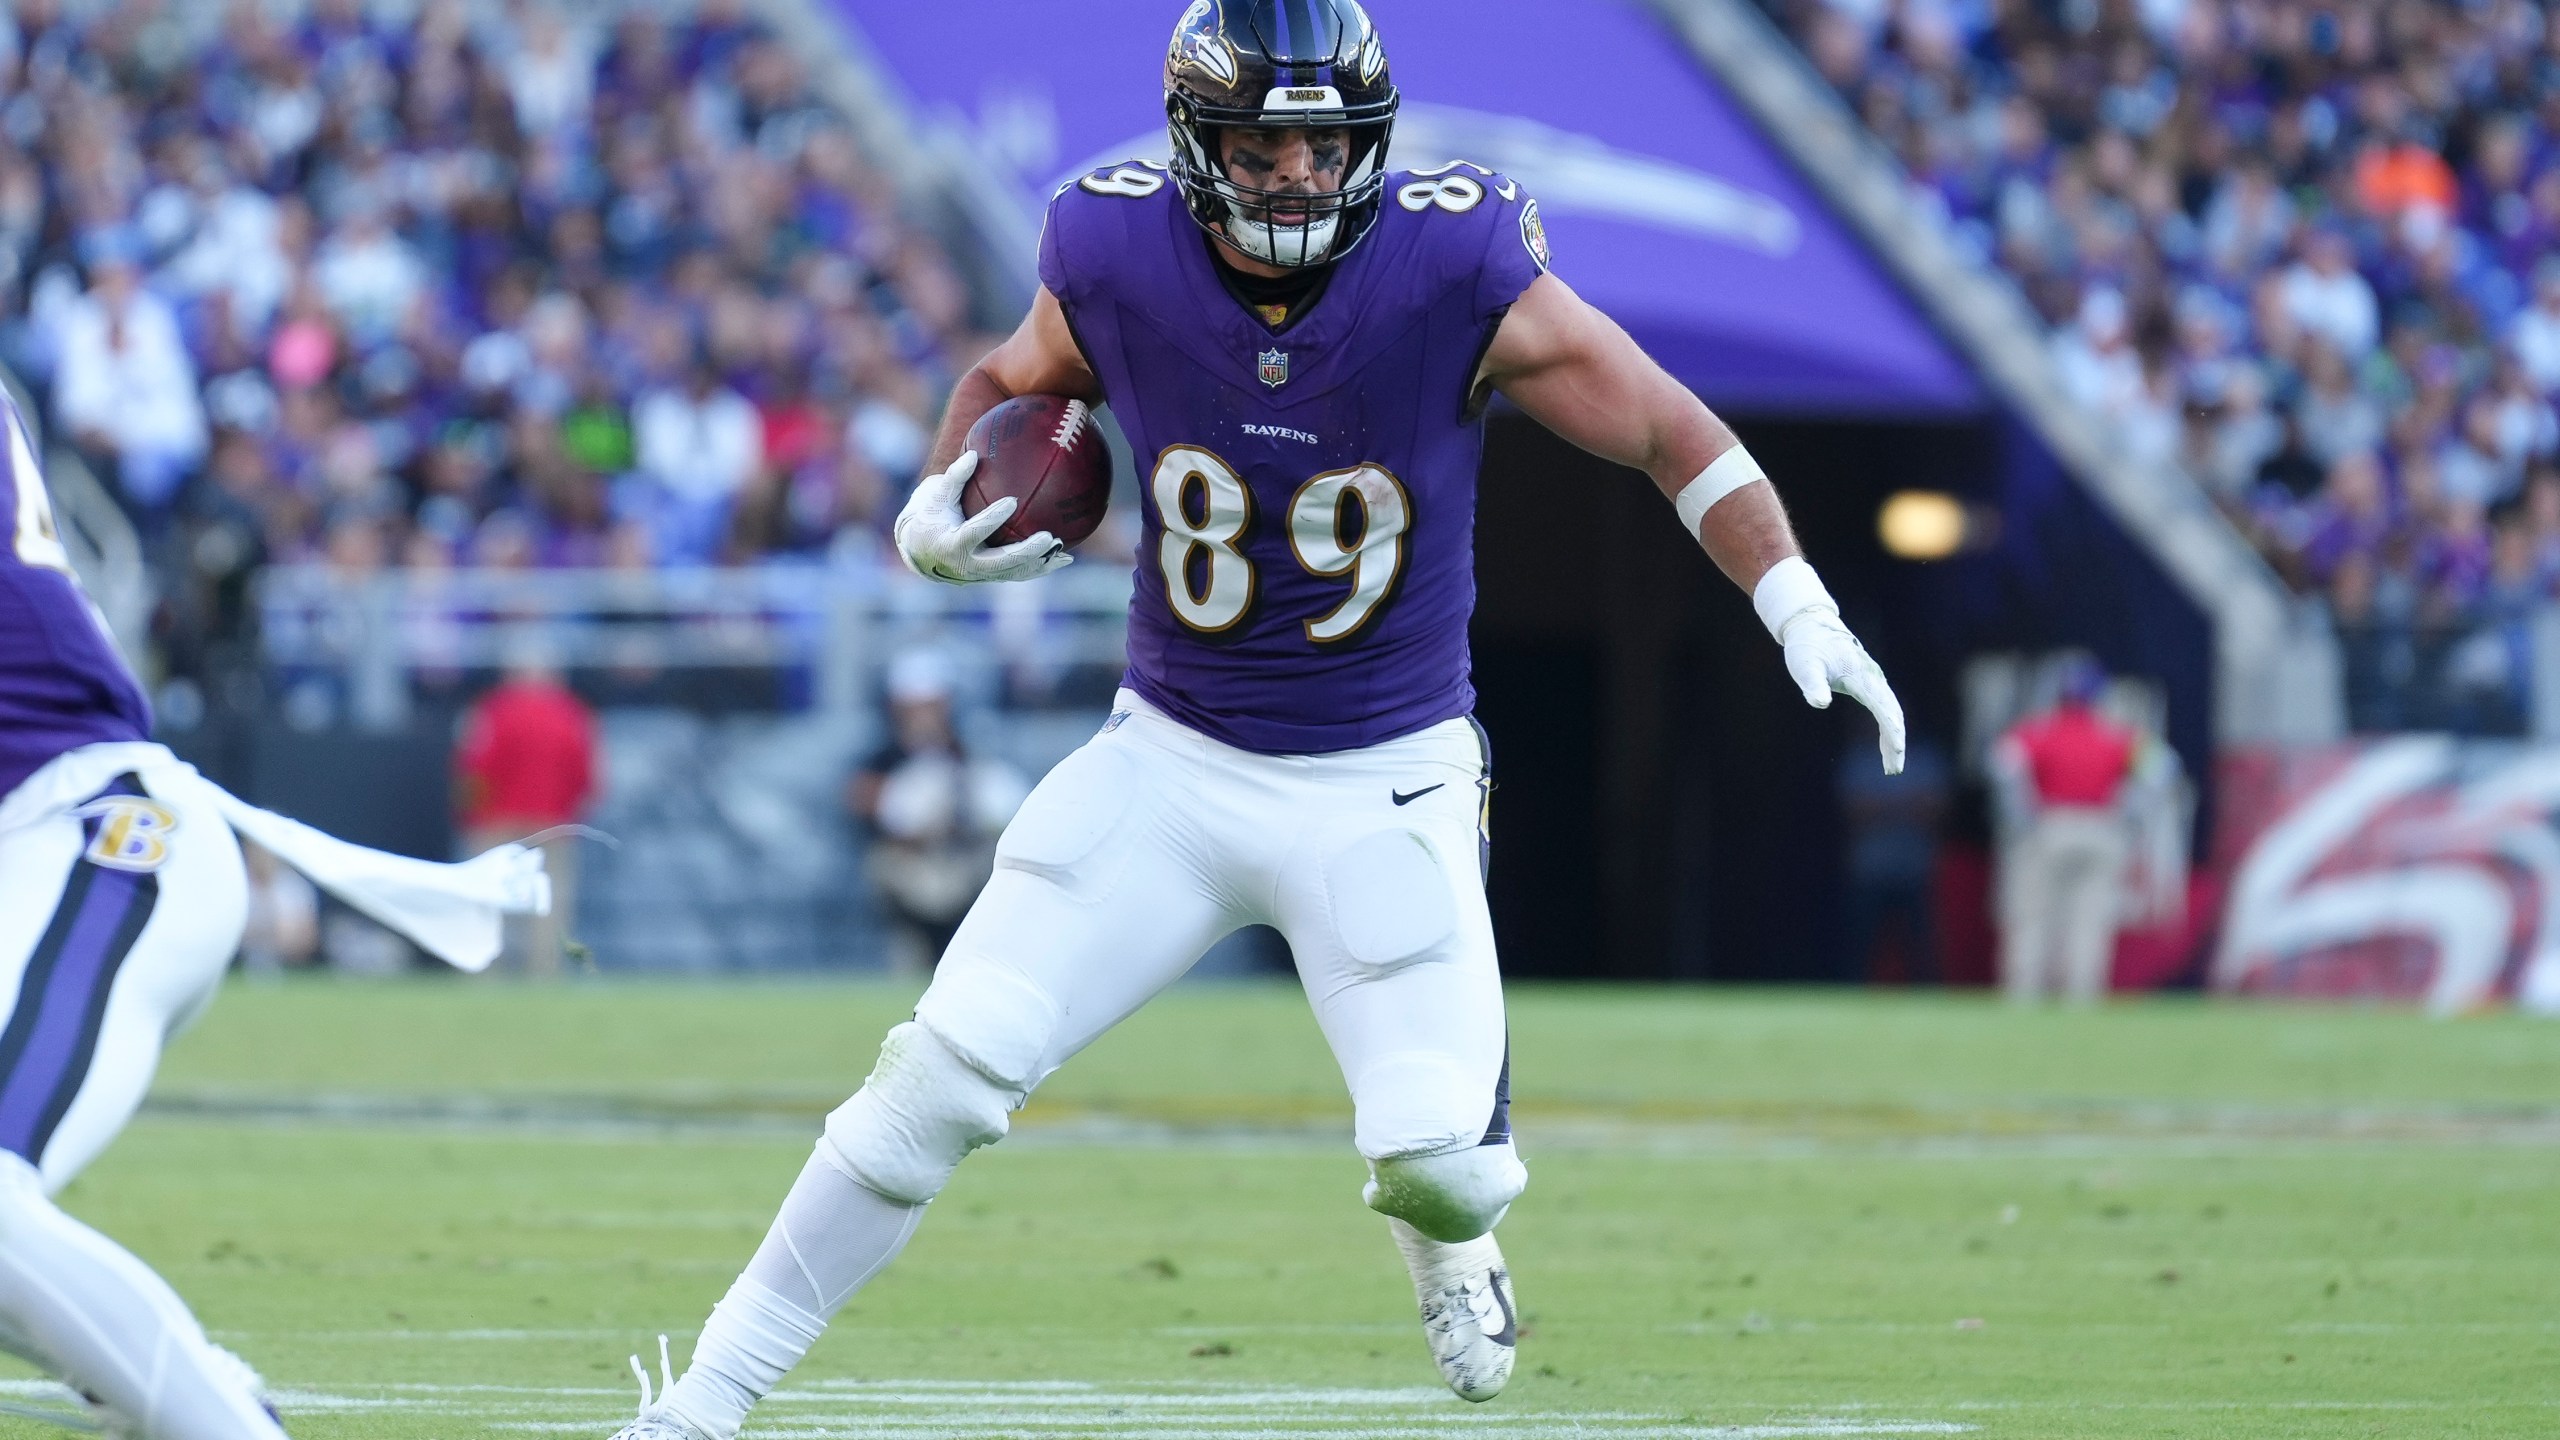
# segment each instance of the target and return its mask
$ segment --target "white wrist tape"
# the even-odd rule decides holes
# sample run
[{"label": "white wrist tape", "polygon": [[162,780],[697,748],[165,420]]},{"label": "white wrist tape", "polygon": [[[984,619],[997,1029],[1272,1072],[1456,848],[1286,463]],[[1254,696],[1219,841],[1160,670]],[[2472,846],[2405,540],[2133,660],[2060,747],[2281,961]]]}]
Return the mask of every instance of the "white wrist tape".
[{"label": "white wrist tape", "polygon": [[1708,510],[1726,496],[1749,484],[1766,478],[1765,473],[1744,447],[1737,443],[1722,454],[1682,489],[1675,498],[1675,509],[1684,527],[1694,538]]},{"label": "white wrist tape", "polygon": [[1769,633],[1783,644],[1785,624],[1808,609],[1821,608],[1837,614],[1837,605],[1815,571],[1801,556],[1790,556],[1772,565],[1757,583],[1752,596],[1754,609]]}]

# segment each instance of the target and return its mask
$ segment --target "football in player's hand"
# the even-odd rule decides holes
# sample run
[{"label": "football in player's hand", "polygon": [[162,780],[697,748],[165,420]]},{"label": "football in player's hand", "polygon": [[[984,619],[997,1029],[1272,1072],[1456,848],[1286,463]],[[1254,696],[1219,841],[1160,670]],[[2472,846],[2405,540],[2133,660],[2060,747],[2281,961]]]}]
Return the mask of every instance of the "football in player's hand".
[{"label": "football in player's hand", "polygon": [[979,454],[979,463],[961,493],[961,508],[971,516],[1005,495],[1017,498],[1018,508],[990,538],[989,544],[1011,544],[1046,530],[1070,548],[1083,542],[1099,526],[1107,508],[1111,479],[1110,453],[1090,408],[1083,401],[1033,393],[1006,400],[982,416],[969,430],[965,445]]}]

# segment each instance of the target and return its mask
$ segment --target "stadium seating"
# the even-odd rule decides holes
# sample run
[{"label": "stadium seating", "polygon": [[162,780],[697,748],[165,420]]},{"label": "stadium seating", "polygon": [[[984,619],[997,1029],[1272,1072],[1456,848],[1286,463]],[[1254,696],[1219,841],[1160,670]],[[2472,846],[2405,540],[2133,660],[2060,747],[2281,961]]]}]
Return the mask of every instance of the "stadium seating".
[{"label": "stadium seating", "polygon": [[134,520],[161,581],[155,638],[170,673],[197,676],[233,652],[249,621],[242,580],[262,564],[324,563],[344,576],[410,570],[667,567],[819,556],[876,567],[889,514],[918,468],[942,393],[979,344],[971,292],[932,233],[911,222],[842,119],[811,99],[800,60],[729,0],[658,19],[668,7],[486,7],[431,0],[394,26],[360,0],[315,0],[289,24],[255,4],[74,6],[26,0],[0,28],[0,282],[11,292],[0,352]]},{"label": "stadium seating", "polygon": [[1994,6],[1977,0],[1764,0],[1972,253],[2007,270],[2050,325],[2056,372],[2131,452],[2183,463],[2296,588],[2325,602],[2343,640],[2349,720],[2358,731],[2426,727],[2513,734],[2527,723],[2533,614],[2560,586],[2560,256],[2560,53],[2541,7],[2518,0],[2307,6],[2261,0],[2055,0]]}]

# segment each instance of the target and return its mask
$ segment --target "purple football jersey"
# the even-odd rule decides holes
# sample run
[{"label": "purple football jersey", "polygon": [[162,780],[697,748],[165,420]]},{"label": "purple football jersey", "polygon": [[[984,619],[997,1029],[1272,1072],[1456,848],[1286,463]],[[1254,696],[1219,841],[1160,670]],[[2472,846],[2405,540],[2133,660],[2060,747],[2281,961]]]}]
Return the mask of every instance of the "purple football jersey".
[{"label": "purple football jersey", "polygon": [[1483,429],[1468,392],[1500,317],[1544,268],[1547,242],[1534,205],[1511,180],[1466,164],[1389,176],[1374,229],[1277,331],[1222,284],[1206,238],[1161,167],[1131,162],[1067,184],[1050,204],[1039,264],[1138,459],[1144,525],[1130,618],[1128,685],[1182,722],[1236,747],[1272,754],[1326,753],[1378,743],[1466,713],[1473,707],[1467,631],[1475,596],[1471,543]]},{"label": "purple football jersey", "polygon": [[13,403],[0,396],[0,556],[0,795],[5,795],[59,754],[92,743],[147,739],[152,719],[143,693],[73,575],[57,533],[29,432]]}]

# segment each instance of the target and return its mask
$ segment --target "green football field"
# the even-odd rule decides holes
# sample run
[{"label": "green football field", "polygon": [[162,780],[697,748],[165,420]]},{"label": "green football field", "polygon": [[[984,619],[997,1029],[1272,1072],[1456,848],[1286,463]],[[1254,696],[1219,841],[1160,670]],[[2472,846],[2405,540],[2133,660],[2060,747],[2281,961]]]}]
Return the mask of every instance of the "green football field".
[{"label": "green football field", "polygon": [[[966,1164],[901,1262],[855,1301],[749,1435],[883,1437],[1889,1436],[2547,1436],[2560,1432],[2560,1028],[2504,1015],[2439,1024],[2398,1012],[2148,1002],[2090,1014],[2012,1013],[1982,999],[1694,990],[1523,989],[1513,999],[1516,1111],[1534,1182],[1503,1231],[1524,1314],[1521,1372],[1498,1402],[1471,1408],[1438,1388],[1383,1221],[1363,1208],[1341,1085],[1293,988],[1185,986],[1068,1068],[1018,1121],[1015,1138]],[[826,1111],[854,1086],[912,994],[883,987],[311,983],[234,988],[170,1057],[150,1111],[64,1202],[162,1268],[221,1339],[266,1370],[298,1437],[607,1436],[638,1398],[624,1356],[671,1334],[680,1368],[694,1328],[754,1246]],[[0,1419],[0,1436],[53,1433]]]}]

